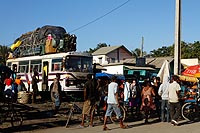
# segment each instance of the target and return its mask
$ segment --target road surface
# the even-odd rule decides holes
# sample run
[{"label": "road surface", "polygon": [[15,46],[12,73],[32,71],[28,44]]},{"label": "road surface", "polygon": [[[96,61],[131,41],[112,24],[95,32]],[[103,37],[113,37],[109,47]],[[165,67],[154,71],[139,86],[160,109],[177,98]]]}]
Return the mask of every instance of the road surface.
[{"label": "road surface", "polygon": [[[103,132],[117,133],[119,132],[134,133],[199,133],[200,131],[200,122],[190,123],[184,120],[180,121],[180,126],[174,126],[169,123],[157,122],[152,119],[149,124],[144,124],[143,121],[141,121],[126,123],[125,124],[129,125],[129,128],[127,129],[123,129],[119,128],[119,124],[110,124],[106,125],[112,130],[106,131]],[[28,132],[37,133],[69,133],[73,132],[75,133],[79,132],[84,133],[88,133],[101,132],[103,131],[103,127],[102,123],[100,124],[98,124],[93,127],[89,127],[81,128],[78,127],[78,124],[72,125],[67,128],[64,126],[49,128],[36,130],[30,131],[24,131],[24,133],[30,133]]]}]

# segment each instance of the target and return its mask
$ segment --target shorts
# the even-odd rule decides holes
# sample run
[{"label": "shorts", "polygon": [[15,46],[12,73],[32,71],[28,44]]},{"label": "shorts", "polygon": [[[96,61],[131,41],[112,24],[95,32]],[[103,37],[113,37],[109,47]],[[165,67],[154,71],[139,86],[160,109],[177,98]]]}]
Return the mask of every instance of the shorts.
[{"label": "shorts", "polygon": [[92,109],[95,107],[95,102],[93,102],[90,100],[86,100],[83,105],[82,115],[83,114],[87,115],[91,114]]},{"label": "shorts", "polygon": [[112,112],[114,111],[118,119],[121,119],[122,117],[121,111],[117,104],[108,104],[108,105],[105,116],[111,116]]}]

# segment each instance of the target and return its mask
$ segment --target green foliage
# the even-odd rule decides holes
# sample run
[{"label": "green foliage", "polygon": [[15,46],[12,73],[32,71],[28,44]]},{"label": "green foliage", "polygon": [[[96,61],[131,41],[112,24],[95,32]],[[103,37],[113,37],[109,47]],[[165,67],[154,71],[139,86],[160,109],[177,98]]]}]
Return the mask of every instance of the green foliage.
[{"label": "green foliage", "polygon": [[85,52],[89,53],[92,53],[96,51],[98,49],[102,47],[107,47],[107,44],[105,43],[101,43],[97,44],[97,47],[93,49],[91,48],[88,49],[90,50]]},{"label": "green foliage", "polygon": [[[195,58],[199,58],[200,56],[200,43],[199,41],[195,41],[197,42],[191,43],[181,42],[181,57],[182,59]],[[174,45],[170,46],[167,46],[169,47],[164,46],[160,48],[159,47],[156,51],[155,49],[151,51],[150,50],[150,55],[148,56],[155,57],[159,57],[174,56]]]},{"label": "green foliage", "polygon": [[12,51],[11,50],[9,47],[0,45],[0,64],[5,65],[6,63],[7,58],[8,56],[8,52]]}]

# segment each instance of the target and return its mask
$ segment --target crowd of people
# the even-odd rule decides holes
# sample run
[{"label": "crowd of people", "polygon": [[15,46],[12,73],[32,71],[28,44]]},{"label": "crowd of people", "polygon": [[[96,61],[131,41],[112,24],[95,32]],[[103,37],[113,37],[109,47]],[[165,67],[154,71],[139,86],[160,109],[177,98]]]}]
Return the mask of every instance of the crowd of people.
[{"label": "crowd of people", "polygon": [[[11,102],[15,102],[17,101],[18,93],[22,91],[26,91],[30,88],[27,88],[21,79],[21,76],[16,74],[17,73],[1,73],[0,86],[1,86],[0,93],[1,96],[0,97],[1,98],[0,101],[5,100],[5,98],[9,98],[13,101]],[[36,96],[38,93],[38,88],[37,84],[39,81],[38,73],[35,71],[32,77],[32,90],[33,88],[32,96],[33,94],[32,102],[34,103],[36,100]]]},{"label": "crowd of people", "polygon": [[[88,74],[87,77],[88,81],[85,83],[84,90],[84,103],[82,113],[82,121],[79,127],[82,128],[84,127],[84,123],[86,116],[90,116],[90,127],[93,127],[93,114],[91,113],[92,109],[96,106],[96,102],[98,102],[100,107],[103,107],[105,111],[105,115],[104,119],[103,130],[110,130],[107,126],[107,120],[114,110],[119,121],[120,126],[122,129],[127,128],[127,125],[124,125],[122,118],[122,112],[120,111],[120,107],[122,104],[124,108],[129,107],[131,115],[140,117],[142,116],[144,120],[144,123],[148,123],[149,118],[152,114],[156,114],[160,122],[169,122],[174,125],[178,125],[179,120],[181,111],[181,104],[180,99],[186,96],[192,97],[192,96],[196,95],[195,92],[197,85],[192,83],[186,82],[180,82],[179,77],[174,75],[169,79],[161,81],[160,77],[154,77],[151,79],[148,78],[143,80],[143,82],[139,82],[139,80],[135,77],[124,80],[119,80],[115,75],[111,79],[107,78],[106,79],[102,78],[97,79],[91,77],[94,75]],[[4,80],[0,82],[3,87],[3,95],[12,97],[16,100],[18,91],[26,91],[27,89],[22,81],[20,76],[13,77],[11,74],[7,73],[4,77]],[[59,81],[60,79],[60,74],[56,74],[56,77],[50,87],[52,91],[52,95],[55,99],[54,103],[55,107],[55,111],[54,114],[58,114],[57,113],[61,104],[61,86]],[[38,89],[37,83],[39,82],[38,72],[34,72],[32,78],[33,98],[33,102],[35,102]]]},{"label": "crowd of people", "polygon": [[[151,79],[145,79],[142,83],[136,78],[129,79],[124,81],[120,81],[116,79],[116,75],[112,77],[111,80],[107,79],[92,79],[91,74],[89,78],[88,76],[88,81],[85,85],[84,97],[83,116],[82,122],[80,125],[81,128],[84,127],[84,122],[86,115],[90,115],[90,127],[94,126],[93,125],[93,116],[94,115],[90,114],[92,109],[95,105],[95,102],[100,101],[100,106],[104,106],[106,101],[106,108],[103,127],[103,130],[110,130],[106,125],[108,116],[111,116],[111,112],[114,111],[119,119],[120,127],[125,129],[127,126],[123,124],[122,117],[119,107],[121,101],[124,107],[128,106],[131,107],[131,114],[136,116],[140,114],[143,115],[144,123],[148,123],[148,120],[152,114],[156,114],[160,122],[169,122],[173,125],[177,125],[180,117],[181,109],[181,104],[180,99],[182,98],[181,93],[183,90],[181,87],[182,81],[181,83],[178,76],[174,74],[171,78],[161,82],[160,77],[154,77]],[[96,90],[98,94],[98,99],[96,94],[95,92]],[[184,89],[184,95],[187,93]]]}]

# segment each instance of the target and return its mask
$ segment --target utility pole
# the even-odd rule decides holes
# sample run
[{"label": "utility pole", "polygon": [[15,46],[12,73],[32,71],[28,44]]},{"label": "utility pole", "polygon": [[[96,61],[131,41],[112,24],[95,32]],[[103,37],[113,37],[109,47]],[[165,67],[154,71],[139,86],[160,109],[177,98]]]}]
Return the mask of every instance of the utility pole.
[{"label": "utility pole", "polygon": [[175,23],[175,38],[174,53],[174,74],[177,75],[181,74],[181,62],[180,64],[181,56],[181,0],[176,0],[176,8]]},{"label": "utility pole", "polygon": [[143,57],[143,49],[144,41],[144,37],[142,37],[142,41],[141,48],[140,57]]}]

